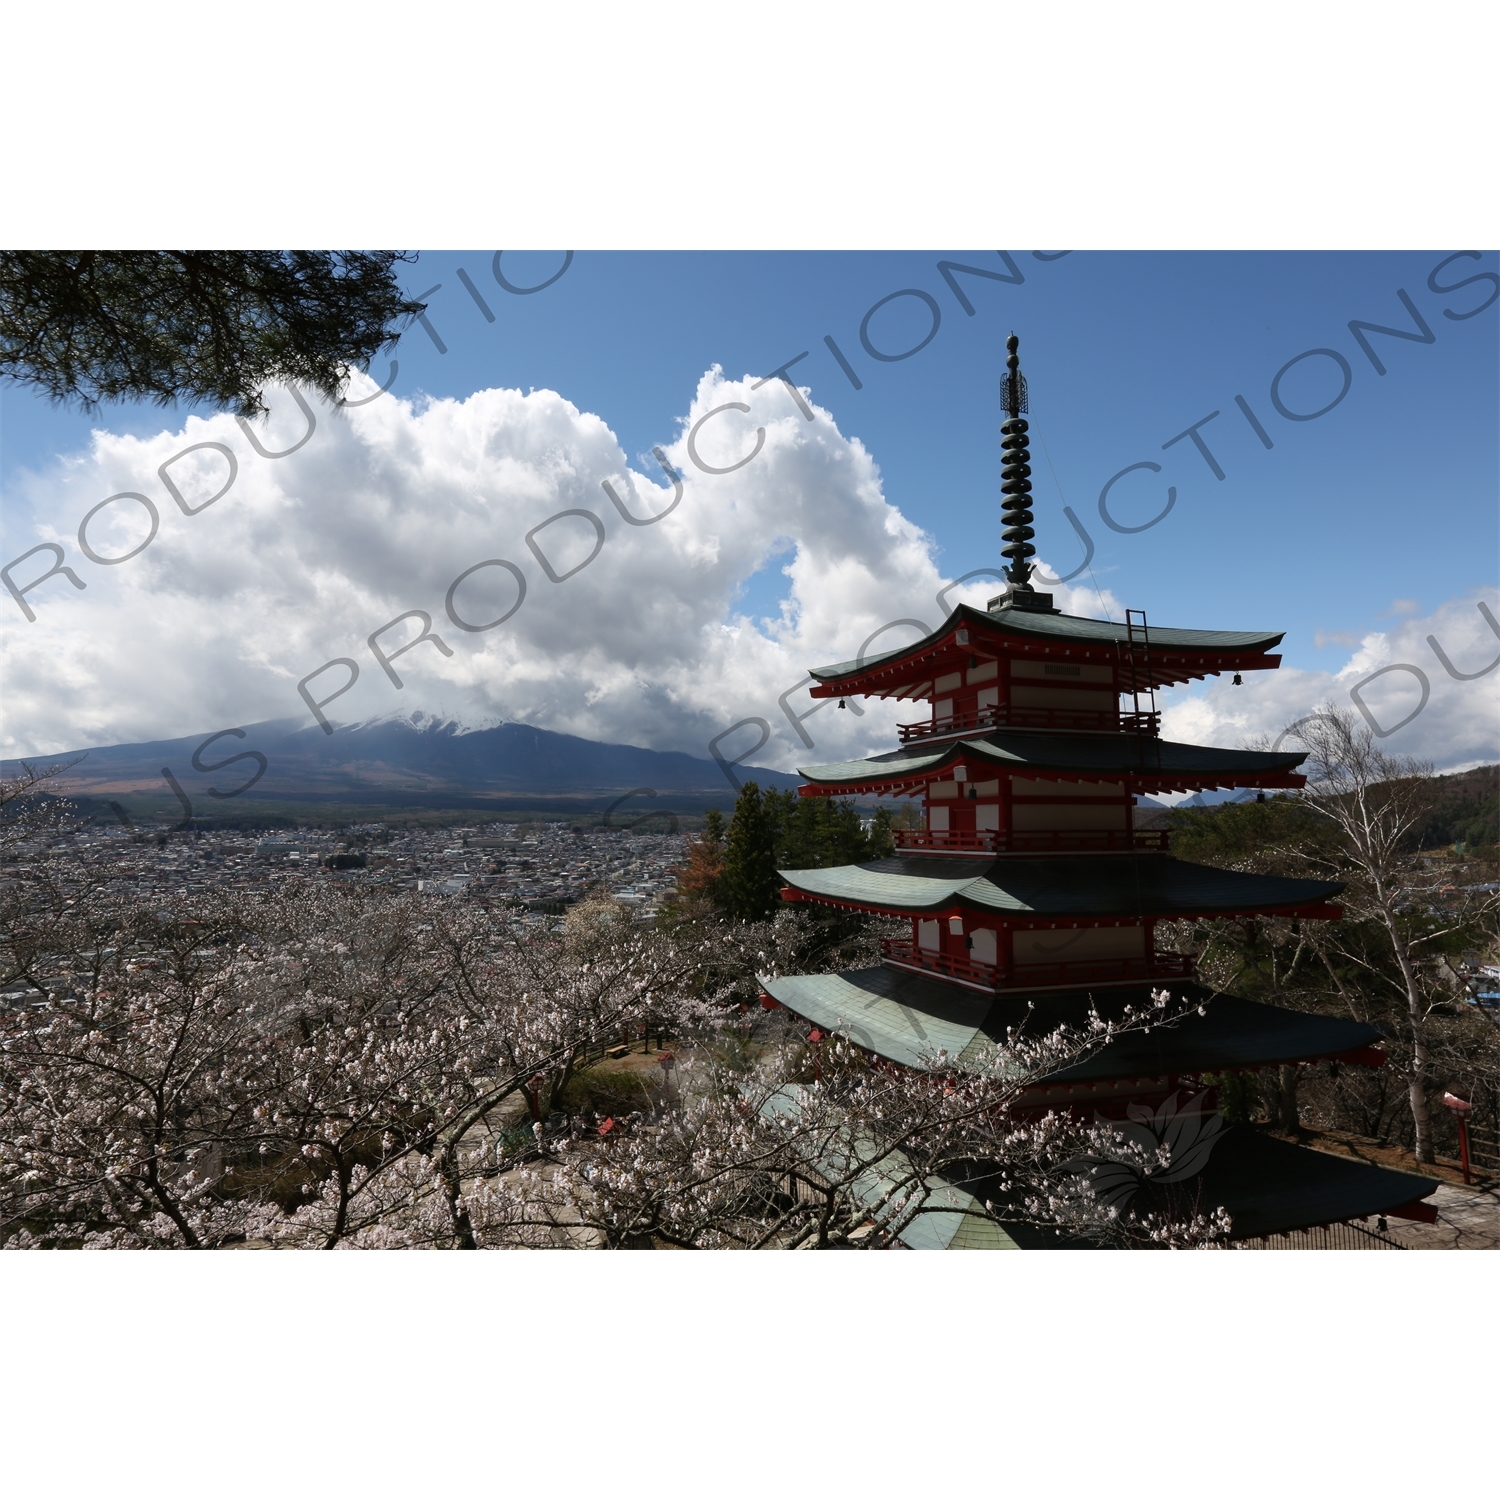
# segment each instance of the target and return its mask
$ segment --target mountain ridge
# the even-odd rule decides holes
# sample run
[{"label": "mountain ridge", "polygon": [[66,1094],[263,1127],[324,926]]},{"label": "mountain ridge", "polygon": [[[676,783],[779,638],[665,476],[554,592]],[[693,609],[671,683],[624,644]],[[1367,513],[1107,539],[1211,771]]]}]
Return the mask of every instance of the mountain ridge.
[{"label": "mountain ridge", "polygon": [[[472,805],[483,800],[548,797],[597,801],[644,788],[697,801],[732,799],[736,792],[719,763],[680,752],[598,742],[511,721],[479,728],[417,712],[337,726],[332,736],[298,719],[271,720],[221,732],[109,746],[25,759],[33,766],[66,765],[55,788],[74,797],[180,799],[162,772],[168,771],[200,812],[230,811],[234,801],[371,803],[386,806]],[[797,775],[762,767],[733,766],[737,779],[789,789],[801,784]],[[16,774],[20,759],[1,762],[6,775]]]}]

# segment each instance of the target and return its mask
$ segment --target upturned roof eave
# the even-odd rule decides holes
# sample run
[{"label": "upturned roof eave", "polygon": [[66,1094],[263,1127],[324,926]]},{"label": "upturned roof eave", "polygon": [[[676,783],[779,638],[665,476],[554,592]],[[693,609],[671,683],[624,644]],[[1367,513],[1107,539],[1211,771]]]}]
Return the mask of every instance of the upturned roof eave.
[{"label": "upturned roof eave", "polygon": [[[983,611],[961,603],[940,626],[921,639],[906,646],[860,661],[848,661],[808,670],[820,687],[861,677],[934,649],[946,635],[965,624],[994,630],[1023,639],[1052,643],[1115,647],[1128,641],[1125,625],[1085,617],[1043,614],[1018,610]],[[1237,657],[1265,654],[1281,642],[1285,632],[1227,632],[1152,626],[1149,633],[1150,648],[1155,652]],[[1070,629],[1048,628],[1047,622],[1070,622]],[[1079,631],[1072,626],[1088,627]]]},{"label": "upturned roof eave", "polygon": [[[1085,986],[1038,996],[1027,992],[982,994],[957,990],[936,977],[877,968],[822,975],[759,976],[763,991],[791,1011],[891,1061],[914,1067],[938,1066],[961,1071],[992,1065],[994,1049],[1018,1024],[1042,1035],[1061,1025],[1087,1025],[1089,1009],[1101,1005],[1107,1012],[1144,1002],[1155,985],[1146,983],[1113,994]],[[1179,997],[1203,1004],[1206,1015],[1189,1014],[1170,1026],[1122,1034],[1099,1051],[1063,1065],[1034,1083],[1039,1087],[1068,1087],[1355,1055],[1380,1039],[1377,1029],[1364,1023],[1298,1012],[1208,990],[1194,982],[1173,981],[1164,986]]]},{"label": "upturned roof eave", "polygon": [[982,902],[960,892],[928,903],[910,903],[805,890],[789,882],[783,889],[783,900],[788,890],[796,893],[790,900],[834,906],[848,910],[893,917],[939,917],[967,914],[994,922],[1049,923],[1114,923],[1151,919],[1196,921],[1240,917],[1336,918],[1342,913],[1330,903],[1343,886],[1336,886],[1326,895],[1285,903],[1244,901],[1221,906],[1175,906],[1164,903],[1149,903],[1136,908],[1079,907],[1066,910],[1047,910]]},{"label": "upturned roof eave", "polygon": [[[1329,904],[1345,887],[1343,882],[1302,881],[1194,865],[1163,854],[1075,854],[1052,858],[1045,856],[997,857],[987,866],[940,856],[911,856],[822,869],[777,871],[793,898],[894,916],[939,915],[966,911],[995,920],[1106,922],[1150,917],[1208,919],[1237,915],[1335,915]],[[1224,891],[1219,899],[1202,899],[1215,885]],[[916,869],[876,868],[900,862]],[[1066,868],[1067,878],[1059,879],[1053,864]],[[1039,891],[1050,899],[1038,905]]]},{"label": "upturned roof eave", "polygon": [[[1273,752],[1218,749],[1168,741],[1150,740],[1149,752],[1165,764],[1141,764],[1142,742],[1133,736],[1120,746],[1134,763],[1088,764],[1081,759],[1070,764],[1055,752],[1057,744],[1071,744],[1081,751],[1095,751],[1102,741],[1099,736],[1058,732],[1042,735],[1032,730],[1005,734],[1001,731],[954,740],[928,753],[902,757],[899,752],[853,761],[798,768],[798,774],[811,782],[828,785],[864,783],[879,785],[937,772],[967,758],[976,757],[1009,774],[1057,774],[1087,780],[1118,776],[1159,780],[1185,776],[1208,785],[1236,783],[1211,779],[1216,775],[1235,778],[1239,784],[1300,786],[1301,778],[1291,779],[1295,770],[1307,757],[1307,752]],[[1024,759],[1003,749],[997,741],[1008,738],[1020,747],[1042,746],[1043,755]],[[1193,764],[1193,759],[1212,759],[1216,754],[1231,758],[1224,764]],[[1173,752],[1189,752],[1172,764]],[[1275,776],[1290,778],[1274,783],[1264,778]]]}]

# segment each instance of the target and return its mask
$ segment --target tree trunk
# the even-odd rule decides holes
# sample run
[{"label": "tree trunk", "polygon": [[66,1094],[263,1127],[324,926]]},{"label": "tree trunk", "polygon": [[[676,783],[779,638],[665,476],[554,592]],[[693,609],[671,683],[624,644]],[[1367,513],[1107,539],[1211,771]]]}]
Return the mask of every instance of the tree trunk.
[{"label": "tree trunk", "polygon": [[1412,1071],[1408,1084],[1408,1094],[1415,1132],[1415,1154],[1417,1162],[1431,1164],[1435,1160],[1426,1087],[1426,1075],[1430,1054],[1420,1024],[1413,1016],[1413,1031],[1414,1041]]},{"label": "tree trunk", "polygon": [[1412,1065],[1408,1083],[1408,1095],[1414,1126],[1416,1161],[1430,1165],[1435,1160],[1426,1090],[1426,1078],[1430,1062],[1430,1052],[1426,1040],[1422,998],[1415,968],[1388,906],[1384,913],[1385,922],[1402,975],[1407,999],[1413,1046]]},{"label": "tree trunk", "polygon": [[1297,1093],[1300,1076],[1297,1064],[1282,1064],[1279,1069],[1279,1082],[1277,1106],[1277,1122],[1282,1130],[1295,1133],[1300,1127]]},{"label": "tree trunk", "polygon": [[352,1165],[345,1162],[341,1153],[333,1157],[338,1178],[339,1190],[339,1200],[334,1223],[322,1246],[323,1250],[333,1250],[344,1236],[347,1228],[352,1176]]},{"label": "tree trunk", "polygon": [[478,1246],[468,1208],[462,1196],[461,1170],[456,1145],[446,1147],[440,1152],[437,1164],[454,1230],[455,1248],[462,1250],[477,1250]]},{"label": "tree trunk", "polygon": [[565,1091],[574,1074],[578,1052],[578,1048],[569,1048],[565,1054],[561,1073],[550,1092],[549,1099],[549,1107],[552,1100],[559,1098]]},{"label": "tree trunk", "polygon": [[202,1249],[200,1240],[176,1204],[161,1183],[157,1164],[154,1159],[148,1162],[144,1176],[150,1193],[182,1234],[186,1249]]}]

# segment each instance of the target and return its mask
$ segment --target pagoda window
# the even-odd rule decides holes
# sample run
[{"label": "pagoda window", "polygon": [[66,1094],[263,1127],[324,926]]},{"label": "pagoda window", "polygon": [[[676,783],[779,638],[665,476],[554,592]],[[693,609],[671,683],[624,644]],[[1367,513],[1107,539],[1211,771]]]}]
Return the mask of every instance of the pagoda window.
[{"label": "pagoda window", "polygon": [[929,785],[928,791],[930,798],[949,799],[957,797],[959,793],[957,781],[948,781],[946,782],[935,782]]},{"label": "pagoda window", "polygon": [[[996,681],[998,673],[998,663],[994,661],[989,661],[967,671],[967,683],[972,686],[979,683]],[[981,694],[981,704],[985,700]]]},{"label": "pagoda window", "polygon": [[1001,825],[1000,820],[1000,805],[996,802],[992,802],[978,805],[975,809],[975,826],[977,831],[998,831]]},{"label": "pagoda window", "polygon": [[990,966],[996,966],[998,962],[998,943],[997,934],[994,930],[981,928],[972,930],[970,935],[972,942],[970,956],[976,962]]},{"label": "pagoda window", "polygon": [[997,686],[980,689],[977,694],[976,707],[981,710],[988,707],[997,707],[999,702],[999,690]]},{"label": "pagoda window", "polygon": [[961,687],[963,682],[963,675],[960,671],[938,677],[933,684],[933,690],[937,693],[948,692]]},{"label": "pagoda window", "polygon": [[945,832],[949,830],[949,809],[945,807],[930,807],[928,811],[928,826],[931,831]]},{"label": "pagoda window", "polygon": [[951,698],[935,700],[934,707],[934,721],[940,721],[951,719],[953,714],[953,702]]},{"label": "pagoda window", "polygon": [[976,782],[971,785],[977,798],[982,799],[989,799],[998,798],[1000,794],[1000,783],[998,779],[988,781]]},{"label": "pagoda window", "polygon": [[933,920],[919,920],[918,925],[918,944],[921,949],[936,952],[941,950],[940,923],[934,918]]},{"label": "pagoda window", "polygon": [[1127,927],[1025,930],[1014,932],[1013,939],[1015,964],[1019,966],[1141,958],[1146,956],[1145,931],[1140,925]]}]

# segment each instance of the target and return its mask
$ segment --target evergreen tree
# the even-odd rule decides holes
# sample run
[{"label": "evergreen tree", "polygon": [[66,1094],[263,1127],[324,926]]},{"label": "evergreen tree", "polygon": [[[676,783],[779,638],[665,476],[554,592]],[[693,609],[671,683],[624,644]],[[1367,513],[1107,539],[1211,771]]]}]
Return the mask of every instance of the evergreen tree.
[{"label": "evergreen tree", "polygon": [[777,873],[777,855],[781,831],[781,801],[773,792],[768,799],[753,780],[745,783],[737,800],[727,832],[722,879],[718,882],[719,904],[728,916],[753,921],[772,915],[779,901],[780,878]]},{"label": "evergreen tree", "polygon": [[0,374],[90,411],[106,400],[207,403],[251,418],[265,409],[259,394],[268,383],[306,384],[333,400],[341,393],[351,368],[365,369],[376,354],[391,347],[423,305],[401,295],[394,266],[413,257],[390,251],[162,251],[0,251]]},{"label": "evergreen tree", "polygon": [[818,868],[857,863],[890,855],[893,848],[890,810],[880,809],[867,830],[853,801],[822,797],[789,798],[778,859],[780,868]]},{"label": "evergreen tree", "polygon": [[802,797],[788,790],[762,790],[752,781],[742,789],[726,833],[721,815],[713,811],[706,820],[705,839],[693,848],[702,852],[692,870],[696,889],[707,891],[709,883],[703,877],[709,852],[722,853],[722,871],[712,883],[712,893],[721,910],[736,918],[757,919],[772,915],[779,904],[780,870],[825,868],[887,857],[893,852],[891,810],[879,809],[867,830],[853,801],[822,797]]},{"label": "evergreen tree", "polygon": [[884,806],[877,809],[866,837],[866,859],[880,859],[892,856],[895,851],[893,832],[895,813],[890,807]]}]

